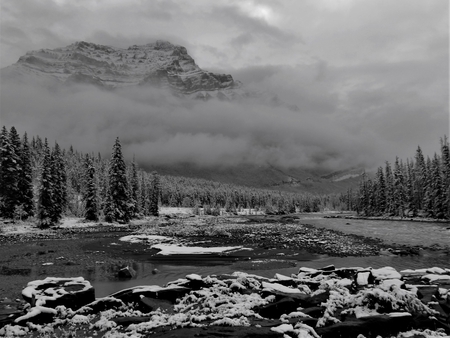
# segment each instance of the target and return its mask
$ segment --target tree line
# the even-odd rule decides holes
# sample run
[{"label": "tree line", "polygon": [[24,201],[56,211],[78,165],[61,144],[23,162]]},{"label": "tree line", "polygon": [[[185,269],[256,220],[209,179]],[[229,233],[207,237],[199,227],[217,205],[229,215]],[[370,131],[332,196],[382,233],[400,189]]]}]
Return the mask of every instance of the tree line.
[{"label": "tree line", "polygon": [[317,195],[305,193],[296,193],[253,188],[193,178],[169,176],[161,176],[155,172],[149,173],[139,168],[134,158],[130,164],[124,161],[119,139],[115,140],[110,160],[105,159],[99,154],[84,154],[75,150],[70,146],[69,150],[61,149],[57,142],[51,148],[46,139],[36,136],[29,140],[26,132],[21,138],[14,126],[8,131],[4,125],[0,137],[0,215],[5,218],[24,219],[35,217],[41,228],[57,224],[64,215],[84,218],[89,221],[96,221],[102,219],[108,222],[127,222],[133,218],[152,215],[159,215],[159,206],[202,208],[205,214],[218,215],[222,210],[233,213],[243,208],[262,210],[268,213],[317,212],[326,208],[335,210],[343,207],[345,201],[341,195]]},{"label": "tree line", "polygon": [[383,216],[415,217],[419,216],[440,219],[450,219],[450,156],[448,139],[445,137],[440,140],[440,154],[435,153],[433,157],[425,158],[419,145],[413,158],[403,161],[397,157],[393,166],[387,161],[384,166],[377,169],[375,177],[371,179],[364,175],[356,195],[348,192],[347,201],[350,209],[356,210],[365,216]]}]

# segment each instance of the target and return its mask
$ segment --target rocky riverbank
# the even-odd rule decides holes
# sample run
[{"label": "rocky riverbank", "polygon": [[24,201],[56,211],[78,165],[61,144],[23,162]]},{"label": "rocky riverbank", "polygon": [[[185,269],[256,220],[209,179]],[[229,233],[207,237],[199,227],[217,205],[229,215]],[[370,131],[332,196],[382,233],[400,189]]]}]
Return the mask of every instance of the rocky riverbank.
[{"label": "rocky riverbank", "polygon": [[82,278],[69,279],[51,278],[30,282],[22,292],[29,305],[22,311],[18,311],[0,322],[0,335],[11,336],[85,337],[89,336],[133,338],[148,337],[296,337],[309,338],[346,337],[350,338],[389,337],[407,338],[446,337],[450,334],[450,269],[436,268],[398,271],[389,267],[377,269],[349,268],[336,269],[333,265],[320,269],[300,268],[297,274],[290,276],[275,274],[274,279],[238,272],[228,275],[202,276],[192,274],[163,286],[140,286],[123,290],[103,298],[95,299],[95,292],[90,283]]}]

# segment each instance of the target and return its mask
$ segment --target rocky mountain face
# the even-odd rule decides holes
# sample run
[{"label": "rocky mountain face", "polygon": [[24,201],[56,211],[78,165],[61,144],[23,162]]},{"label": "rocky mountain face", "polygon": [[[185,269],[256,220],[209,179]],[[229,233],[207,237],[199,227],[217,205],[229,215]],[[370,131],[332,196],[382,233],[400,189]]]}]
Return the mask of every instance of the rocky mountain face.
[{"label": "rocky mountain face", "polygon": [[231,100],[242,97],[248,96],[239,81],[235,81],[231,75],[225,74],[218,74],[203,70],[199,67],[188,53],[185,47],[174,45],[169,42],[159,40],[154,43],[139,46],[135,45],[125,49],[84,42],[77,42],[66,47],[54,49],[44,49],[29,52],[20,58],[17,63],[1,70],[2,77],[10,77],[30,83],[57,85],[76,83],[87,83],[109,89],[135,85],[144,86],[155,86],[168,89],[177,96],[194,98],[206,100],[213,97],[224,100]]}]

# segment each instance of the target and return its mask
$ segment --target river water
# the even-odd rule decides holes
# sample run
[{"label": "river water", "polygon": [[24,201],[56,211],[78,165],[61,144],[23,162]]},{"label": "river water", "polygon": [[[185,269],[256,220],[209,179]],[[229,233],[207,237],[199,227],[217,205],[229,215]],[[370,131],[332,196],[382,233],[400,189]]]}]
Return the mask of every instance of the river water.
[{"label": "river water", "polygon": [[[386,253],[379,256],[357,257],[332,257],[325,255],[313,255],[302,252],[286,257],[280,252],[263,253],[260,257],[253,255],[250,260],[245,253],[226,259],[214,257],[210,259],[191,257],[187,259],[154,259],[152,255],[144,256],[140,255],[133,265],[138,277],[128,280],[97,280],[95,270],[88,278],[96,289],[96,296],[101,297],[126,288],[139,285],[163,285],[170,281],[185,277],[188,274],[195,273],[204,276],[214,274],[218,275],[241,271],[267,277],[273,277],[275,273],[290,275],[297,272],[300,267],[320,268],[332,264],[338,267],[371,267],[375,268],[390,266],[398,270],[423,268],[436,266],[444,268],[450,268],[450,256],[442,251],[426,250],[436,244],[442,247],[450,246],[450,225],[443,223],[427,223],[407,221],[365,220],[330,218],[325,218],[321,215],[302,215],[300,223],[309,224],[316,226],[369,237],[375,237],[392,244],[419,245],[424,248],[419,255],[411,256],[397,256]],[[109,244],[117,245],[117,240],[111,239]]]}]

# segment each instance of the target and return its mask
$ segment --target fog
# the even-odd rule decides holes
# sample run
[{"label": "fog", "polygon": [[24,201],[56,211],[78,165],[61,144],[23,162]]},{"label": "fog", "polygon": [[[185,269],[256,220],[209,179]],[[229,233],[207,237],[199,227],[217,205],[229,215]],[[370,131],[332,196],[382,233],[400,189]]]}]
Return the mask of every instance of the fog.
[{"label": "fog", "polygon": [[[428,92],[419,88],[414,92],[411,86],[404,88],[395,82],[403,82],[408,77],[395,72],[396,68],[383,70],[394,80],[382,86],[374,84],[383,72],[375,67],[362,78],[353,76],[350,69],[332,69],[319,62],[315,65],[298,67],[259,67],[235,70],[234,76],[246,82],[248,89],[259,93],[259,98],[227,102],[212,100],[207,102],[177,98],[162,90],[146,87],[132,87],[107,91],[86,84],[55,89],[8,82],[2,79],[1,98],[1,124],[16,127],[21,134],[27,132],[29,136],[38,135],[67,148],[72,144],[78,151],[100,153],[108,157],[116,136],[121,140],[124,155],[129,161],[134,155],[141,166],[174,164],[188,162],[204,166],[227,166],[245,163],[264,165],[268,163],[281,167],[297,167],[335,171],[361,165],[368,169],[378,166],[397,155],[403,158],[412,157],[418,144],[430,155],[439,150],[439,138],[448,133],[448,103],[442,99],[448,86],[431,88]],[[270,103],[275,94],[281,105],[275,106]],[[296,104],[297,110],[288,109]],[[431,73],[429,83],[434,81]]]}]

